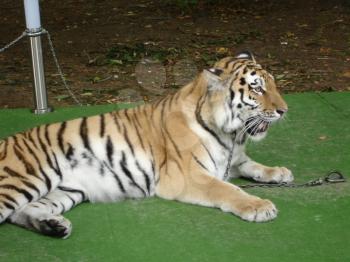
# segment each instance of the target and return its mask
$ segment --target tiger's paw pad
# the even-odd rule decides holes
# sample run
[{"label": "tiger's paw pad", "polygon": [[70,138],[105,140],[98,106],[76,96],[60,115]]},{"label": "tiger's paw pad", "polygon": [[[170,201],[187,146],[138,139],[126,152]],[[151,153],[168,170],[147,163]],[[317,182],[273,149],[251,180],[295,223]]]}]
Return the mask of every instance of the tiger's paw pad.
[{"label": "tiger's paw pad", "polygon": [[274,204],[270,201],[265,199],[261,199],[257,198],[256,200],[250,201],[244,205],[241,206],[241,212],[240,217],[244,220],[251,222],[265,222],[273,219],[277,217],[278,210],[277,209]]},{"label": "tiger's paw pad", "polygon": [[294,177],[291,171],[288,169],[284,167],[272,167],[268,172],[271,180],[267,182],[280,183],[291,183],[294,179]]},{"label": "tiger's paw pad", "polygon": [[70,221],[62,216],[55,216],[45,219],[39,221],[39,229],[41,233],[51,236],[65,239],[68,238],[72,231],[72,225]]}]

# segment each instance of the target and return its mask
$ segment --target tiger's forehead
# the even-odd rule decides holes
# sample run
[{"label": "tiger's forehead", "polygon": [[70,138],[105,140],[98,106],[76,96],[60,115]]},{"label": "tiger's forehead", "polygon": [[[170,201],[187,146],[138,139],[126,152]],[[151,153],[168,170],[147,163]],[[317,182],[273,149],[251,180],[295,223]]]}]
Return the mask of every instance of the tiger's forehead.
[{"label": "tiger's forehead", "polygon": [[253,75],[258,75],[266,80],[269,77],[273,78],[273,76],[263,69],[261,65],[256,63],[251,60],[247,59],[239,59],[232,57],[226,57],[217,62],[214,66],[214,67],[222,70],[222,73],[219,75],[224,79],[233,75],[231,74],[238,74],[236,75],[242,74],[244,75],[248,73],[248,71]]},{"label": "tiger's forehead", "polygon": [[257,64],[251,60],[247,59],[239,59],[232,57],[226,57],[217,62],[214,66],[215,68],[219,68],[225,71],[226,74],[232,73],[240,69],[243,69],[244,71],[244,68],[248,69],[263,70],[260,64]]}]

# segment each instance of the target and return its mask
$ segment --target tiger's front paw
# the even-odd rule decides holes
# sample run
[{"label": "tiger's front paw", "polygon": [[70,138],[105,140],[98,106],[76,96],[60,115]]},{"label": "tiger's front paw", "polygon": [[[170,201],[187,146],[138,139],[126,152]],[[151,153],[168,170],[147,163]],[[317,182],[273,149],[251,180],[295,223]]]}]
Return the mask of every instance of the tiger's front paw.
[{"label": "tiger's front paw", "polygon": [[248,201],[246,200],[239,204],[239,207],[237,215],[243,219],[244,220],[251,222],[265,222],[273,219],[277,217],[278,210],[277,209],[273,203],[269,200],[263,199],[261,199],[257,197],[254,197]]},{"label": "tiger's front paw", "polygon": [[292,172],[288,169],[284,167],[271,167],[266,170],[266,178],[268,178],[268,181],[265,182],[280,183],[289,183],[293,181],[294,179]]}]

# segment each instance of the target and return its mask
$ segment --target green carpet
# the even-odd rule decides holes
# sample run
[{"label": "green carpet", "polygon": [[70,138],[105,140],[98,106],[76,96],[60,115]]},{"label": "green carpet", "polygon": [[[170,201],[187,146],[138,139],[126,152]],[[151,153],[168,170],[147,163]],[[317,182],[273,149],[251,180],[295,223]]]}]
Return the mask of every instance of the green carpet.
[{"label": "green carpet", "polygon": [[[68,240],[54,239],[36,234],[9,224],[0,224],[0,261],[244,261],[294,261],[350,261],[350,182],[311,188],[285,189],[249,189],[248,191],[262,197],[271,199],[277,206],[280,212],[278,218],[272,222],[260,224],[244,222],[232,215],[223,213],[218,210],[163,200],[155,198],[138,201],[129,200],[124,202],[112,204],[82,204],[66,214],[73,224],[73,233]],[[286,96],[290,110],[286,119],[271,129],[267,138],[260,143],[249,143],[248,151],[253,158],[268,165],[282,165],[291,169],[297,182],[305,182],[323,175],[331,169],[340,169],[350,180],[350,93],[339,93],[315,94],[307,93]],[[70,108],[60,109],[49,115],[37,116],[31,114],[26,110],[0,110],[0,138],[39,124],[115,110],[116,106],[97,106],[93,107]]]}]

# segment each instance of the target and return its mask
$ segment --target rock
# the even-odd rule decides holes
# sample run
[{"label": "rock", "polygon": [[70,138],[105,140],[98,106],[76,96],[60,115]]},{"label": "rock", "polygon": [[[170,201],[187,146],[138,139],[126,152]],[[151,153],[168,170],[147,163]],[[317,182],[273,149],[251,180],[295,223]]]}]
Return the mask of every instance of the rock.
[{"label": "rock", "polygon": [[126,88],[119,91],[118,96],[119,100],[124,101],[132,102],[137,101],[143,100],[143,98],[140,93],[136,90],[130,88]]}]

